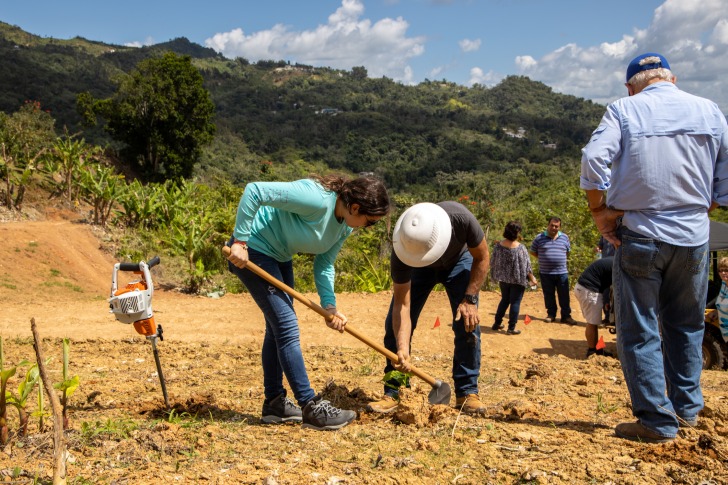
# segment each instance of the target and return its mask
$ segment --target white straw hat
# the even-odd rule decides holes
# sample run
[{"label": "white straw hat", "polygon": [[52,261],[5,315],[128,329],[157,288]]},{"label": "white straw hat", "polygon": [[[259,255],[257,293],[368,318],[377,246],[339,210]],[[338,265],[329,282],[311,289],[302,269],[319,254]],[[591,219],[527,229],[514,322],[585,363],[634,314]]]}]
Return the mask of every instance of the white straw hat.
[{"label": "white straw hat", "polygon": [[402,262],[411,267],[422,267],[430,265],[439,259],[448,247],[451,237],[452,228],[450,219],[444,208],[432,203],[419,203],[409,208],[401,215],[396,224],[393,233],[393,247],[397,256]]}]

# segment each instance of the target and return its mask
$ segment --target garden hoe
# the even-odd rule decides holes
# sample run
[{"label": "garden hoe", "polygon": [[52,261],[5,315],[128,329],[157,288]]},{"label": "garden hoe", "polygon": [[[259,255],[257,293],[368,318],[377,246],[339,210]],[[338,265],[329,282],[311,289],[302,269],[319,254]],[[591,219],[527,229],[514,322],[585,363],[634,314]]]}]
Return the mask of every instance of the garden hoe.
[{"label": "garden hoe", "polygon": [[[162,370],[156,343],[157,338],[163,342],[163,330],[161,325],[155,325],[151,303],[153,292],[153,283],[149,269],[160,263],[160,258],[157,256],[147,262],[131,263],[116,263],[113,269],[111,291],[109,300],[110,312],[114,314],[117,320],[126,324],[132,324],[138,333],[145,336],[151,343],[154,357],[166,408],[170,409],[164,376]],[[140,280],[130,282],[123,288],[117,290],[117,275],[119,271],[128,271],[140,275]]]},{"label": "garden hoe", "polygon": [[[289,286],[275,278],[264,270],[253,263],[248,261],[245,267],[255,274],[259,276],[316,312],[328,320],[333,317],[326,310]],[[432,389],[428,395],[428,400],[430,404],[449,404],[451,396],[451,390],[449,384],[436,379],[412,365],[410,372],[422,379],[432,386]],[[397,362],[398,358],[396,354],[361,333],[349,323],[347,323],[344,330],[371,348],[380,353],[393,362]],[[230,256],[230,247],[224,246],[222,250],[224,257]]]}]

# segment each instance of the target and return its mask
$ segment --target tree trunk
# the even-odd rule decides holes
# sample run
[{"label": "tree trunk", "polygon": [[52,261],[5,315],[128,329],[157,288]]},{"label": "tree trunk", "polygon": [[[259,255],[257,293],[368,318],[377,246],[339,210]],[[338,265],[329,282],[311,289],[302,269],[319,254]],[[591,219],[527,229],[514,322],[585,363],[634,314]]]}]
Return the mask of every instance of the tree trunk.
[{"label": "tree trunk", "polygon": [[18,192],[16,197],[15,199],[14,206],[16,210],[21,210],[26,189],[26,185],[20,185],[18,188]]}]

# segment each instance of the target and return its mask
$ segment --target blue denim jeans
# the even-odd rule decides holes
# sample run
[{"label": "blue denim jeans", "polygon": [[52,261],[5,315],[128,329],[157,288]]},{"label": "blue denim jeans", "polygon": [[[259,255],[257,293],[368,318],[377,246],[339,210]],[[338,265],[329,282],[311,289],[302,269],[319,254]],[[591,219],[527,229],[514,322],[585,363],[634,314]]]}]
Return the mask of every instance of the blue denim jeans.
[{"label": "blue denim jeans", "polygon": [[[454,351],[452,367],[452,375],[457,397],[478,393],[478,379],[480,371],[481,352],[480,347],[480,325],[471,333],[466,332],[463,320],[453,321],[457,308],[463,299],[469,283],[473,257],[466,250],[454,267],[448,270],[434,270],[426,267],[413,269],[411,284],[410,315],[412,326],[412,333],[414,333],[420,314],[432,290],[437,283],[441,283],[445,288],[450,303],[453,320],[452,329],[454,333]],[[397,352],[396,338],[394,334],[392,320],[393,300],[385,321],[384,347],[393,352]],[[395,397],[399,392],[386,385],[384,389],[385,394]],[[395,369],[387,359],[385,369],[385,374]],[[388,383],[397,388],[400,383],[391,379]]]},{"label": "blue denim jeans", "polygon": [[525,288],[523,285],[500,282],[501,299],[496,311],[494,323],[499,324],[501,323],[507,309],[510,307],[508,322],[509,329],[514,329],[518,319],[520,309],[520,305],[525,292]]},{"label": "blue denim jeans", "polygon": [[[300,345],[300,335],[297,317],[294,311],[292,298],[263,279],[247,269],[240,269],[229,263],[229,270],[239,278],[249,291],[252,297],[263,313],[265,320],[265,333],[262,350],[262,363],[264,379],[264,393],[266,399],[271,400],[284,392],[283,381],[284,374],[300,406],[304,406],[316,396],[308,378]],[[248,252],[249,260],[292,288],[294,281],[292,261],[281,263],[270,257],[249,247]]]},{"label": "blue denim jeans", "polygon": [[665,437],[675,437],[678,430],[677,416],[687,420],[694,419],[703,407],[703,400],[700,384],[702,365],[702,342],[704,330],[704,316],[708,279],[708,243],[695,247],[680,247],[649,238],[623,227],[619,231],[622,244],[617,250],[613,268],[617,346],[625,379],[632,402],[632,411],[643,426]]},{"label": "blue denim jeans", "polygon": [[561,318],[564,319],[571,317],[570,298],[570,291],[568,277],[568,273],[560,274],[549,274],[539,273],[544,298],[544,302],[547,312],[547,317],[555,318],[557,313],[556,293],[558,295],[558,304],[561,309]]}]

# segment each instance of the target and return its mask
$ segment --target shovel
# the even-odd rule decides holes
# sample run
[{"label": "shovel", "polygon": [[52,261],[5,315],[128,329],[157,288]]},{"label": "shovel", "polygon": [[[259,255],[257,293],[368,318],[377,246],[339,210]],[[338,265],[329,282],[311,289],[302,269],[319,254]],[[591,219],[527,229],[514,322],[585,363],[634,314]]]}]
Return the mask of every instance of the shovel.
[{"label": "shovel", "polygon": [[[257,275],[302,303],[328,320],[333,318],[330,313],[314,302],[299,292],[274,277],[267,272],[250,261],[248,261],[245,267]],[[428,400],[430,404],[449,404],[451,395],[451,390],[449,384],[436,379],[415,367],[411,365],[410,372],[425,381],[433,387],[428,396]],[[398,358],[396,354],[361,333],[348,322],[344,328],[345,331],[384,356],[393,362],[397,362]],[[222,250],[224,257],[230,256],[230,247],[224,246]]]}]

